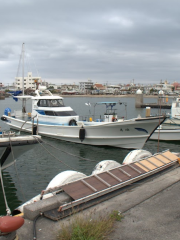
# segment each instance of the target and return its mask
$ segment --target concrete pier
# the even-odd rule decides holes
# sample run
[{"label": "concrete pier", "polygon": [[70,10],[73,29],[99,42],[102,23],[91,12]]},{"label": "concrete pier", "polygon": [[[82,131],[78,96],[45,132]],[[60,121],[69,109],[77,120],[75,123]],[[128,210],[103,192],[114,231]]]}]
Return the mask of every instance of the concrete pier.
[{"label": "concrete pier", "polygon": [[137,90],[135,98],[135,107],[137,108],[141,108],[141,106],[143,103],[143,95],[141,90],[139,90],[141,89]]},{"label": "concrete pier", "polygon": [[171,108],[171,104],[165,103],[164,104],[164,99],[166,99],[162,96],[161,95],[163,94],[159,94],[158,98],[157,99],[157,103],[148,103],[144,104],[143,101],[143,94],[141,90],[139,90],[141,89],[137,90],[135,97],[135,107],[138,108],[145,108],[149,107],[154,108],[169,109]]},{"label": "concrete pier", "polygon": [[[180,239],[179,222],[180,211],[179,207],[180,199],[179,201],[180,189],[180,167],[174,167],[150,178],[144,182],[144,181],[133,184],[130,189],[128,189],[123,193],[100,204],[83,211],[83,215],[89,214],[94,211],[95,215],[100,214],[107,214],[115,210],[120,211],[124,216],[123,222],[117,222],[114,230],[109,237],[109,240],[130,240],[134,239],[143,240],[150,240],[154,239],[158,240],[167,239]],[[41,216],[36,223],[37,239],[40,240],[49,239],[53,240],[57,239],[58,231],[60,231],[61,225],[63,223],[68,225],[70,216],[60,221],[53,221]],[[29,220],[25,220],[25,224],[16,232],[20,240],[29,240],[33,239],[33,221]]]},{"label": "concrete pier", "polygon": [[171,104],[160,104],[152,103],[148,103],[146,104],[142,104],[141,103],[140,108],[148,108],[146,107],[156,108],[161,109],[159,108],[164,109],[171,109]]}]

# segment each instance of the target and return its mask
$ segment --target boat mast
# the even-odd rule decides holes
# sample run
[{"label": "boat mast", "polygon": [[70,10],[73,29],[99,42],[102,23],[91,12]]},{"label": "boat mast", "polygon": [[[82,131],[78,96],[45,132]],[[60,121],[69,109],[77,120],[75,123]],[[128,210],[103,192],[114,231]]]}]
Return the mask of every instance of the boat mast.
[{"label": "boat mast", "polygon": [[[24,95],[24,42],[22,45],[22,83],[23,97]],[[24,97],[22,100],[22,113],[26,113],[26,100]]]}]

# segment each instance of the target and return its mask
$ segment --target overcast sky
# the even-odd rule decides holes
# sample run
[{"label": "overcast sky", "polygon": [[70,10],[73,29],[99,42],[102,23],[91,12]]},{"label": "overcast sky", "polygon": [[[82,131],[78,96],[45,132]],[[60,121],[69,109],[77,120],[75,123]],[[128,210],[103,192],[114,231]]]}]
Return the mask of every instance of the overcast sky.
[{"label": "overcast sky", "polygon": [[136,83],[158,83],[162,80],[167,80],[171,83],[175,81],[180,82],[180,0],[63,0],[0,0],[0,81],[7,85],[12,83],[17,75],[22,77],[22,70],[18,71],[19,60],[21,52],[22,43],[25,43],[25,76],[28,71],[32,71],[34,76],[41,76],[42,80],[57,84],[68,83],[76,83],[90,79],[94,82],[111,84],[128,83],[133,81]]}]

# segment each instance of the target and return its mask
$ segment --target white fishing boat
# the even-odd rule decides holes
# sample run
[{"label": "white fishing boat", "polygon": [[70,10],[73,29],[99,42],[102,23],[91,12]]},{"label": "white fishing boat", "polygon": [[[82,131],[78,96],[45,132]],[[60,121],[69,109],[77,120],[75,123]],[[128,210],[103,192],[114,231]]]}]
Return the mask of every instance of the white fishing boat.
[{"label": "white fishing boat", "polygon": [[[106,111],[103,119],[100,118],[97,120],[91,118],[87,121],[79,121],[79,116],[75,113],[71,107],[67,107],[64,105],[63,98],[59,96],[53,96],[51,92],[46,89],[37,82],[35,96],[28,96],[24,95],[24,80],[23,82],[22,96],[17,96],[16,99],[22,99],[22,110],[11,113],[11,108],[6,108],[2,117],[1,120],[5,121],[12,129],[19,129],[22,131],[31,132],[32,127],[36,124],[38,134],[53,138],[59,139],[76,143],[100,146],[105,145],[122,148],[135,149],[143,148],[145,143],[153,132],[164,120],[164,116],[152,117],[147,117],[143,118],[139,117],[128,120],[118,119],[117,111],[113,108],[118,102],[106,102],[100,103],[106,105]],[[32,104],[32,112],[28,113],[26,111],[26,100],[31,98]],[[24,65],[24,43],[22,46],[22,53],[23,67]],[[22,75],[22,79],[24,79],[24,69]]]},{"label": "white fishing boat", "polygon": [[16,135],[15,132],[9,131],[5,131],[1,132],[0,130],[0,169],[3,170],[15,163],[19,156],[31,149],[38,143],[41,142],[41,136],[35,135]]},{"label": "white fishing boat", "polygon": [[171,109],[170,117],[165,121],[165,124],[175,125],[177,125],[175,126],[180,125],[180,98],[176,98],[176,100],[172,102]]},{"label": "white fishing boat", "polygon": [[150,138],[152,140],[171,141],[180,141],[180,126],[176,125],[166,124],[162,124],[152,135]]},{"label": "white fishing boat", "polygon": [[155,131],[150,138],[152,140],[172,141],[180,141],[180,98],[176,98],[176,100],[172,102],[171,111],[170,115],[163,123],[163,124],[158,127]]},{"label": "white fishing boat", "polygon": [[17,96],[18,99],[31,99],[32,103],[32,112],[27,114],[24,110],[24,106],[22,111],[15,111],[12,114],[10,108],[5,109],[5,114],[0,118],[3,120],[13,129],[19,129],[22,131],[30,132],[33,125],[37,126],[38,134],[57,139],[59,139],[76,143],[100,146],[105,145],[116,147],[132,149],[138,149],[143,147],[145,143],[153,132],[164,120],[164,116],[152,117],[147,117],[143,118],[139,117],[128,120],[118,119],[118,115],[114,107],[118,102],[107,102],[99,103],[106,105],[106,111],[103,119],[94,120],[91,118],[87,121],[79,121],[79,116],[75,113],[71,107],[67,107],[64,105],[63,98],[59,96],[55,96],[49,91],[44,88],[40,87],[35,92],[35,96]]}]

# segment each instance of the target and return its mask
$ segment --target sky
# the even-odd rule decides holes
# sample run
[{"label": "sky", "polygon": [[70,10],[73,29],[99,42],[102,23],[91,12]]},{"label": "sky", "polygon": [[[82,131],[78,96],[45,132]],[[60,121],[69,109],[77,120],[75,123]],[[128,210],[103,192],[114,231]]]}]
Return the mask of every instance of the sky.
[{"label": "sky", "polygon": [[91,80],[95,83],[110,84],[122,84],[134,82],[136,84],[155,84],[166,80],[171,83],[180,81],[180,0],[63,0],[0,0],[0,81],[5,85],[11,85],[17,76],[22,76],[23,72],[21,68],[20,59],[22,44],[24,43],[25,58],[24,63],[24,75],[26,76],[28,71],[32,72],[33,76],[40,76],[43,81],[56,84],[76,83],[84,81]]}]

